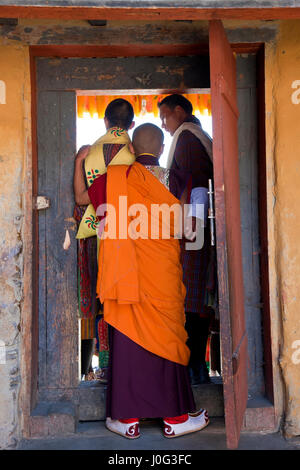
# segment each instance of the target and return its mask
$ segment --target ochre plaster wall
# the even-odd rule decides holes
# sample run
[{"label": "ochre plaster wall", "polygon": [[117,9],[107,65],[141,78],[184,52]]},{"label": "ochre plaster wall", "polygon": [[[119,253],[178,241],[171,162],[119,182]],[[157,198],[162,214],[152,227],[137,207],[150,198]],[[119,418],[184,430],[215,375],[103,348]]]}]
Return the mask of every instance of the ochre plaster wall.
[{"label": "ochre plaster wall", "polygon": [[[277,45],[268,45],[266,57],[266,113],[267,135],[268,207],[270,286],[272,326],[273,359],[275,383],[279,383],[279,374],[282,374],[284,381],[283,391],[275,386],[275,399],[279,401],[282,395],[284,406],[283,428],[287,436],[300,435],[300,317],[299,313],[300,299],[300,137],[299,125],[300,121],[300,92],[294,99],[298,98],[299,104],[292,103],[292,96],[300,87],[300,20],[281,22]],[[292,84],[299,79],[298,88],[292,88]],[[276,368],[279,360],[280,370]]]},{"label": "ochre plaster wall", "polygon": [[0,448],[14,446],[19,433],[20,415],[18,406],[20,383],[20,347],[21,337],[20,333],[23,302],[23,234],[24,204],[23,195],[25,178],[24,167],[25,160],[28,156],[29,116],[29,61],[28,48],[18,46],[0,45],[0,80],[4,82],[6,90],[5,103],[0,104],[0,339],[5,345],[4,357],[0,364]]}]

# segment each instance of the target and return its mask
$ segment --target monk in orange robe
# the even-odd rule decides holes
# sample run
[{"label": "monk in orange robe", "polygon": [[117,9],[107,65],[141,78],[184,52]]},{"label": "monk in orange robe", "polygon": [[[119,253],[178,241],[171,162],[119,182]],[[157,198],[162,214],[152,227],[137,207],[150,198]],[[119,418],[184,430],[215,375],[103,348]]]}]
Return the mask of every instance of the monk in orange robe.
[{"label": "monk in orange robe", "polygon": [[[104,308],[104,319],[110,326],[110,362],[107,395],[107,413],[106,426],[112,431],[130,439],[139,437],[139,418],[163,418],[163,433],[165,437],[175,437],[202,429],[209,423],[206,410],[195,412],[195,405],[187,369],[190,353],[186,344],[187,338],[184,309],[185,289],[182,279],[179,242],[176,238],[178,227],[175,223],[175,217],[164,218],[152,208],[164,204],[168,209],[175,205],[180,208],[180,200],[169,191],[170,179],[181,179],[177,171],[159,169],[158,158],[162,150],[163,134],[156,126],[146,124],[136,129],[133,138],[133,145],[137,160],[132,166],[118,165],[108,168],[107,174],[99,177],[89,189],[88,194],[98,213],[100,204],[106,204],[106,231],[101,234],[97,291]],[[139,208],[139,224],[134,217],[132,208]],[[170,235],[164,239],[163,229]],[[153,226],[156,235],[153,239]],[[157,165],[157,171],[151,171]]]}]

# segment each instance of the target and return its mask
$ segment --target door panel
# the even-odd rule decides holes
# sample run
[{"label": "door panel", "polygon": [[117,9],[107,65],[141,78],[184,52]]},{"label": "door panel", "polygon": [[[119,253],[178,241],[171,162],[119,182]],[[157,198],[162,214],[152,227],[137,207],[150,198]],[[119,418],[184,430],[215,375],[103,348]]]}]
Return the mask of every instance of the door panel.
[{"label": "door panel", "polygon": [[244,315],[243,273],[242,262],[239,175],[238,146],[238,130],[237,125],[238,117],[236,83],[236,64],[221,21],[210,21],[210,65],[213,129],[214,180],[215,190],[216,230],[218,264],[219,300],[223,384],[227,444],[229,448],[237,448],[239,435],[247,402],[247,339]]},{"label": "door panel", "polygon": [[[38,100],[38,194],[48,197],[50,201],[50,207],[39,211],[39,388],[54,389],[61,389],[78,386],[78,325],[76,288],[77,282],[75,226],[72,215],[74,205],[72,185],[76,135],[76,96],[74,92],[62,92],[44,91],[39,93]],[[64,250],[63,246],[66,230],[70,231],[71,245],[68,250]]]}]

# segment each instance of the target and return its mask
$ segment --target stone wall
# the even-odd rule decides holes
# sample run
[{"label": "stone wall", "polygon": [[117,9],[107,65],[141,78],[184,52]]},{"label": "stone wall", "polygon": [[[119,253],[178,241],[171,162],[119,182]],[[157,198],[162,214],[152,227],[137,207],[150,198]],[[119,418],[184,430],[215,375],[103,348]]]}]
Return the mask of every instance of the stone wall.
[{"label": "stone wall", "polygon": [[4,83],[0,111],[0,259],[0,340],[5,343],[4,354],[0,366],[1,387],[0,394],[0,447],[13,446],[15,442],[14,438],[18,435],[20,412],[18,405],[20,382],[20,361],[21,323],[23,299],[23,229],[24,207],[23,197],[24,183],[24,164],[27,153],[27,145],[29,129],[29,60],[27,48],[16,46],[0,46],[0,80]]},{"label": "stone wall", "polygon": [[[300,270],[300,150],[300,134],[299,130],[300,114],[300,20],[282,22],[276,48],[269,47],[266,60],[266,111],[267,133],[268,203],[270,281],[270,287],[274,360],[274,376],[279,380],[278,374],[282,374],[284,381],[284,428],[287,436],[300,435],[300,318],[299,314],[300,296],[299,290]],[[277,369],[276,359],[280,363],[280,369]]]}]

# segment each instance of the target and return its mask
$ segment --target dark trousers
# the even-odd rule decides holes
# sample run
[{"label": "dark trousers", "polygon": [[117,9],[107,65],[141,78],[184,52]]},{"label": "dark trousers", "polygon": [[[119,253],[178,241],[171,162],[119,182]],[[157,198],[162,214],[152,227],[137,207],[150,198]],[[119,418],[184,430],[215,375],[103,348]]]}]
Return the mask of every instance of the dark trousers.
[{"label": "dark trousers", "polygon": [[81,340],[81,374],[87,375],[90,372],[92,372],[92,361],[94,349],[94,340],[92,339]]},{"label": "dark trousers", "polygon": [[185,326],[188,336],[187,344],[191,352],[189,364],[189,367],[193,370],[197,371],[200,364],[205,364],[205,359],[206,349],[209,331],[210,318],[201,317],[195,312],[186,312],[186,322]]}]

